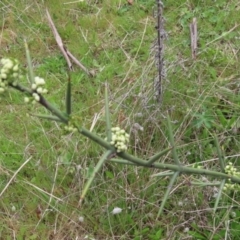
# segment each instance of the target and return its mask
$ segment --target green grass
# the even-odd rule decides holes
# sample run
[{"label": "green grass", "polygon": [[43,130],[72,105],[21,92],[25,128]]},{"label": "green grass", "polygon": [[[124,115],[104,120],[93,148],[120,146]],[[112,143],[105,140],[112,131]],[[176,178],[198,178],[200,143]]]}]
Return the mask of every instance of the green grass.
[{"label": "green grass", "polygon": [[[207,169],[220,170],[213,135],[217,135],[221,147],[227,159],[239,167],[239,68],[239,28],[232,29],[239,20],[238,10],[240,6],[238,0],[224,1],[166,1],[164,10],[165,26],[168,36],[165,42],[165,62],[167,70],[167,80],[164,84],[164,97],[160,106],[153,99],[153,79],[156,72],[154,56],[149,54],[156,35],[153,14],[155,0],[136,0],[132,6],[121,0],[86,1],[66,4],[68,1],[0,1],[1,27],[0,44],[2,57],[13,57],[19,59],[24,68],[27,64],[24,47],[24,37],[28,42],[32,57],[35,74],[45,78],[49,92],[47,99],[64,110],[65,90],[67,82],[67,65],[58,48],[46,18],[45,7],[47,7],[64,42],[70,51],[89,69],[94,70],[97,75],[93,78],[88,76],[75,66],[71,76],[73,84],[73,112],[80,124],[104,137],[105,131],[104,104],[104,82],[109,81],[110,108],[113,126],[118,125],[131,133],[131,145],[128,152],[147,159],[155,153],[169,146],[167,135],[167,124],[165,118],[168,114],[172,120],[179,159],[184,165],[198,163]],[[239,239],[239,192],[223,196],[216,214],[212,214],[216,190],[213,186],[204,188],[191,185],[192,181],[203,180],[204,176],[181,176],[174,186],[161,218],[156,219],[160,204],[169,182],[169,177],[160,178],[151,178],[156,170],[106,163],[95,179],[82,207],[78,207],[79,198],[90,173],[104,151],[98,146],[82,136],[63,136],[61,124],[39,120],[28,113],[46,113],[39,105],[31,106],[23,103],[23,97],[19,92],[11,91],[2,97],[0,108],[1,117],[0,126],[0,192],[4,188],[18,168],[31,156],[30,162],[21,170],[0,199],[0,239],[83,239],[87,234],[90,238],[101,239]],[[198,20],[198,55],[195,61],[191,59],[189,24],[194,16]],[[118,215],[110,214],[114,207],[121,207],[124,211]],[[170,154],[160,160],[171,164],[174,160]],[[134,126],[138,122],[145,131],[134,131]],[[99,114],[95,124],[93,120],[95,114]],[[79,221],[80,216],[84,216],[84,222]],[[207,177],[207,182],[216,180]]]}]

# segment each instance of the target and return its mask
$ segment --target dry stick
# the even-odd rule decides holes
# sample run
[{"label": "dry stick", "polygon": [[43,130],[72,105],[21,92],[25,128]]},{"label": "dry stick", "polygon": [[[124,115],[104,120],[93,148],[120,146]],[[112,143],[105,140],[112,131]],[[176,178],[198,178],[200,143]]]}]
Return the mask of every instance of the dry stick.
[{"label": "dry stick", "polygon": [[54,35],[56,41],[59,47],[67,62],[69,70],[72,70],[72,65],[67,53],[66,52],[64,46],[64,45],[60,36],[57,31],[56,27],[55,26],[47,9],[46,8],[47,17],[51,28]]},{"label": "dry stick", "polygon": [[196,60],[197,52],[197,22],[196,18],[193,18],[192,24],[191,22],[190,25],[190,29],[191,45],[192,59]]},{"label": "dry stick", "polygon": [[211,44],[216,41],[217,41],[226,36],[237,28],[240,24],[235,24],[235,26],[233,28],[226,32],[223,32],[221,36],[218,37],[207,43],[206,42],[206,46],[210,45]]},{"label": "dry stick", "polygon": [[62,40],[55,26],[47,9],[46,8],[47,17],[51,28],[54,35],[56,41],[59,47],[67,62],[69,70],[71,71],[73,70],[72,65],[72,64],[69,58],[71,58],[73,62],[77,65],[90,76],[94,76],[94,72],[90,71],[74,57],[72,53],[68,50],[67,49],[64,45]]},{"label": "dry stick", "polygon": [[70,51],[66,49],[66,51],[67,55],[71,58],[73,62],[77,65],[90,76],[94,76],[96,74],[92,71],[89,71],[86,67],[75,58]]},{"label": "dry stick", "polygon": [[63,202],[63,200],[48,192],[29,182],[27,181],[21,181],[26,184],[27,184],[32,187],[39,191],[40,192],[50,197],[55,199],[56,200],[60,202]]},{"label": "dry stick", "polygon": [[0,198],[6,190],[14,179],[21,169],[31,160],[32,156],[28,158],[18,169],[14,174],[9,181],[0,194]]}]

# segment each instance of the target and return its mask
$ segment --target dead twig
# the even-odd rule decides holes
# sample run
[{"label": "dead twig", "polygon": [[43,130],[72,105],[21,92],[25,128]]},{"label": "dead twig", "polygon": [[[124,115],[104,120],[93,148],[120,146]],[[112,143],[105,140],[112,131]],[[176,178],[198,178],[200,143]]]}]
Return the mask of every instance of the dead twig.
[{"label": "dead twig", "polygon": [[70,60],[66,52],[64,45],[60,36],[55,26],[49,13],[47,9],[46,8],[47,17],[51,28],[54,35],[56,41],[59,47],[67,62],[69,70],[73,71],[72,70],[72,65]]},{"label": "dead twig", "polygon": [[196,18],[193,18],[192,24],[191,22],[190,25],[190,29],[191,45],[192,59],[194,59],[195,60],[197,56],[197,22]]},{"label": "dead twig", "polygon": [[229,34],[233,31],[238,27],[239,27],[240,24],[235,24],[235,26],[233,28],[226,32],[223,32],[222,35],[221,35],[213,40],[207,43],[206,42],[206,46],[207,46],[215,42],[216,41],[221,40],[219,39],[223,38]]},{"label": "dead twig", "polygon": [[3,194],[7,189],[9,186],[13,181],[22,168],[33,158],[31,157],[29,157],[17,170],[10,179],[6,185],[3,189],[0,194],[0,198],[1,198]]},{"label": "dead twig", "polygon": [[69,70],[71,71],[73,70],[73,66],[72,65],[71,60],[77,65],[85,72],[90,76],[94,76],[94,72],[93,71],[89,71],[83,64],[81,64],[79,60],[75,57],[73,55],[64,45],[62,40],[56,28],[50,15],[48,10],[46,8],[47,17],[49,24],[53,33],[58,46],[67,62]]},{"label": "dead twig", "polygon": [[66,51],[67,55],[71,58],[73,62],[77,65],[84,71],[88,74],[88,75],[93,76],[95,75],[94,71],[90,71],[76,59],[69,50],[66,49]]}]

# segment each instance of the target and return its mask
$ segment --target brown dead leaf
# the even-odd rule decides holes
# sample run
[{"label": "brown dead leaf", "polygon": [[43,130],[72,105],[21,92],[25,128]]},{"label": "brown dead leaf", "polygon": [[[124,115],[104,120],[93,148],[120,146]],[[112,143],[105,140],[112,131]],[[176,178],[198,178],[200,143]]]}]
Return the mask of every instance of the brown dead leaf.
[{"label": "brown dead leaf", "polygon": [[127,1],[129,5],[133,5],[134,1],[135,0],[127,0]]}]

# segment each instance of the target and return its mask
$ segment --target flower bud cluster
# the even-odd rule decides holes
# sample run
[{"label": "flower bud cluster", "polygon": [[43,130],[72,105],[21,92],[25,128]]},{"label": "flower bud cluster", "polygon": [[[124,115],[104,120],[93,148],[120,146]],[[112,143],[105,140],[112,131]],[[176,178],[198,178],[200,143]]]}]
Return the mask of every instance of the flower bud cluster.
[{"label": "flower bud cluster", "polygon": [[[35,77],[34,79],[34,83],[32,83],[31,88],[34,92],[32,94],[32,99],[33,97],[32,103],[35,104],[35,103],[40,101],[40,96],[39,94],[47,93],[48,92],[46,88],[44,88],[45,82],[45,80],[44,79],[39,77]],[[28,103],[29,101],[30,103],[30,98],[26,97],[24,98],[24,102]]]},{"label": "flower bud cluster", "polygon": [[225,167],[225,172],[230,175],[236,176],[236,175],[240,174],[238,171],[237,173],[237,169],[233,166],[232,162],[228,162],[230,163]]},{"label": "flower bud cluster", "polygon": [[69,125],[64,126],[64,131],[65,129],[66,133],[70,133],[73,132],[71,133],[77,132],[78,129],[72,125],[71,124],[67,124]]},{"label": "flower bud cluster", "polygon": [[197,163],[195,163],[194,165],[193,163],[193,168],[199,169],[203,169],[203,166]]},{"label": "flower bud cluster", "polygon": [[42,94],[46,93],[48,92],[46,88],[42,87],[45,85],[45,81],[44,79],[39,77],[35,77],[34,80],[35,81],[32,85],[31,87],[33,91],[34,89],[37,93]]},{"label": "flower bud cluster", "polygon": [[112,139],[110,143],[112,145],[114,145],[117,150],[117,152],[121,152],[127,150],[127,145],[129,141],[129,134],[124,131],[126,130],[121,129],[118,127],[114,127],[110,130],[112,130]]},{"label": "flower bud cluster", "polygon": [[[240,172],[238,172],[236,168],[233,165],[231,161],[225,168],[225,172],[229,175],[233,176],[240,177]],[[223,190],[226,191],[240,190],[240,185],[235,183],[236,184],[231,183],[230,179],[229,178],[229,183],[226,183],[224,186]]]},{"label": "flower bud cluster", "polygon": [[9,83],[13,84],[11,85],[16,85],[17,80],[20,76],[19,64],[17,60],[16,59],[12,60],[8,58],[2,58],[0,61],[0,62],[2,66],[0,72],[0,93],[4,92]]}]

